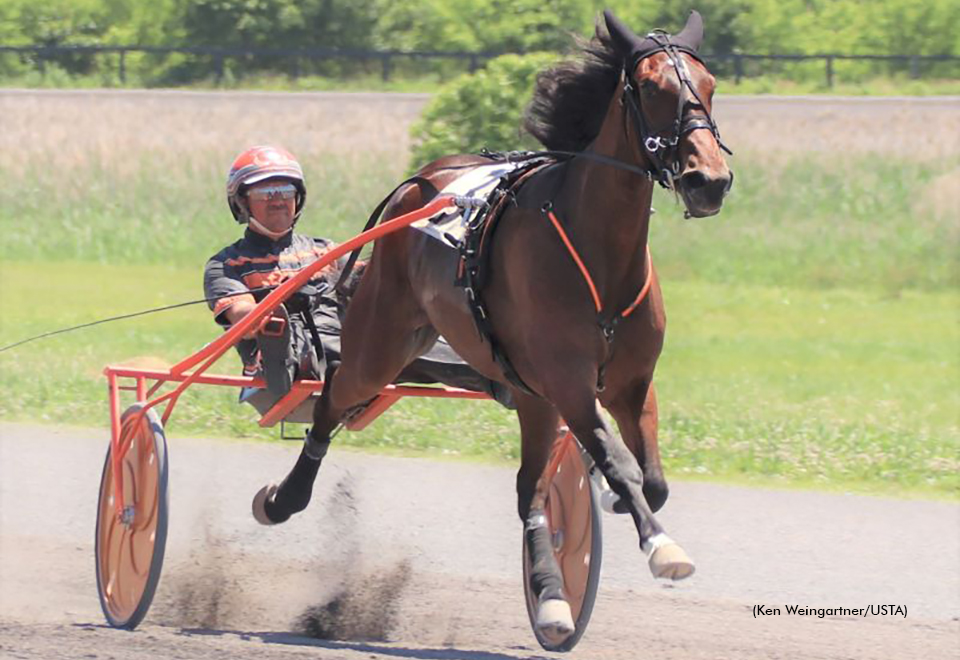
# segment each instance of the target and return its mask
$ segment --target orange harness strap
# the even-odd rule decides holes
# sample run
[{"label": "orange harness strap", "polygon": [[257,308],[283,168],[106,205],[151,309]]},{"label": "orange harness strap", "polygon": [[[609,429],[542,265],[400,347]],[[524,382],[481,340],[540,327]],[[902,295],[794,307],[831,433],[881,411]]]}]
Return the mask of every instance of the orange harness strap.
[{"label": "orange harness strap", "polygon": [[[581,258],[552,210],[548,210],[547,215],[581,273],[590,291],[598,316],[602,313],[602,304],[594,282]],[[646,245],[646,274],[644,283],[638,295],[628,307],[618,315],[622,318],[626,318],[635,310],[648,294],[652,279],[652,259],[650,254],[649,245]]]}]

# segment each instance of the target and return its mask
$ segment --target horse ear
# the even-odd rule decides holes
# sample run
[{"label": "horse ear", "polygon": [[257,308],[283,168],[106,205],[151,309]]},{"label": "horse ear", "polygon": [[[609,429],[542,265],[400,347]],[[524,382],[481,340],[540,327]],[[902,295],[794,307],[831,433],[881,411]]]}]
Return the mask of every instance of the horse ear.
[{"label": "horse ear", "polygon": [[691,13],[683,30],[674,37],[673,41],[685,45],[695,51],[698,50],[702,42],[704,32],[702,17],[697,11],[693,10]]},{"label": "horse ear", "polygon": [[609,10],[604,10],[604,18],[607,28],[617,52],[625,59],[630,58],[641,43],[641,39],[636,35]]}]

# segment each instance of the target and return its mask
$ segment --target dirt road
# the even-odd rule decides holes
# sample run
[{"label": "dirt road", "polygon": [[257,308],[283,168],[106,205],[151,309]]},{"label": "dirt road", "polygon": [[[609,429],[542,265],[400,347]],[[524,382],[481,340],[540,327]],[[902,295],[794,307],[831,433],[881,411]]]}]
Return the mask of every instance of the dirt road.
[{"label": "dirt road", "polygon": [[[283,476],[297,455],[298,446],[188,439],[171,436],[171,528],[163,576],[152,611],[136,633],[105,628],[94,587],[93,540],[97,489],[107,432],[4,424],[0,424],[0,658],[269,658],[473,660],[544,657],[528,628],[520,581],[520,527],[514,512],[513,469],[449,462],[377,456],[334,450],[327,459],[313,504],[305,513],[277,528],[258,527],[249,514],[250,497],[263,482]],[[952,504],[677,483],[660,519],[697,561],[698,573],[684,584],[658,584],[650,577],[628,518],[605,516],[603,581],[591,626],[571,657],[595,659],[788,658],[957,658],[960,639],[960,507]],[[303,636],[305,611],[336,599],[349,616],[333,625],[344,641],[326,641]],[[906,606],[907,617],[788,616],[785,606],[862,608],[882,604]],[[781,615],[755,619],[750,609],[757,604],[780,608]]]}]

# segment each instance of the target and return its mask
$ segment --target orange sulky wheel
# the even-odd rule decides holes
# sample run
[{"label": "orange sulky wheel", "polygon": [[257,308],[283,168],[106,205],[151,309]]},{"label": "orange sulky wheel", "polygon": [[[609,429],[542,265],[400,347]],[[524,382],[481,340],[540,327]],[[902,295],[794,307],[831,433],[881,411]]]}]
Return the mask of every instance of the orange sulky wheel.
[{"label": "orange sulky wheel", "polygon": [[525,598],[532,628],[541,646],[547,651],[564,652],[572,650],[586,630],[593,608],[599,584],[602,555],[602,535],[600,490],[591,473],[595,468],[593,461],[572,436],[567,441],[561,433],[554,450],[564,452],[553,474],[547,476],[550,480],[545,509],[548,525],[553,541],[554,553],[563,578],[563,593],[570,606],[575,628],[573,633],[565,637],[556,637],[536,627],[537,603],[530,577],[530,561],[527,544],[523,542],[523,570]]},{"label": "orange sulky wheel", "polygon": [[123,516],[117,516],[114,500],[112,455],[108,448],[100,486],[95,545],[97,584],[101,607],[110,626],[132,630],[141,622],[150,607],[161,573],[167,532],[168,510],[168,468],[166,440],[159,417],[152,409],[147,411],[134,429],[135,415],[144,405],[137,403],[128,408],[121,417],[122,438],[132,438],[130,446],[121,461],[122,485],[125,508]]}]

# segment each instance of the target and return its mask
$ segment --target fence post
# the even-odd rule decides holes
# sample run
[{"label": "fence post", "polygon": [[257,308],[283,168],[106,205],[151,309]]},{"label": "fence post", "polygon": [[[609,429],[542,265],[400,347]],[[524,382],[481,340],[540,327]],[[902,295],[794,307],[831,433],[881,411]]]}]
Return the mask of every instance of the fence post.
[{"label": "fence post", "polygon": [[743,59],[740,53],[735,53],[734,56],[735,80],[735,84],[739,85],[743,76]]},{"label": "fence post", "polygon": [[826,79],[828,88],[833,88],[833,57],[829,55],[825,56],[826,64]]},{"label": "fence post", "polygon": [[119,52],[119,76],[121,84],[124,85],[126,84],[125,53],[125,50],[121,49]]},{"label": "fence post", "polygon": [[478,57],[475,53],[471,53],[469,60],[469,73],[473,74],[478,70],[479,66],[479,61]]},{"label": "fence post", "polygon": [[915,54],[910,56],[910,75],[912,79],[917,79],[920,77],[919,68],[919,58]]},{"label": "fence post", "polygon": [[216,81],[217,86],[221,85],[224,75],[224,57],[222,53],[219,52],[214,55],[214,65],[215,69]]},{"label": "fence post", "polygon": [[382,62],[382,80],[387,83],[390,80],[392,64],[391,60],[391,56],[389,53],[385,53],[381,58]]}]

